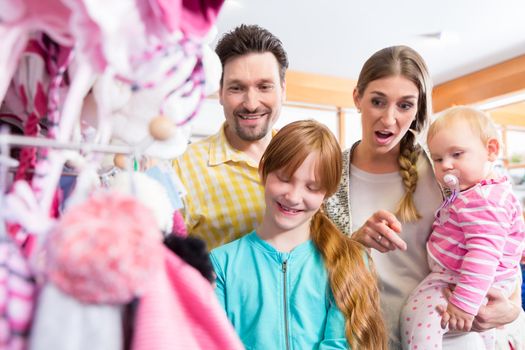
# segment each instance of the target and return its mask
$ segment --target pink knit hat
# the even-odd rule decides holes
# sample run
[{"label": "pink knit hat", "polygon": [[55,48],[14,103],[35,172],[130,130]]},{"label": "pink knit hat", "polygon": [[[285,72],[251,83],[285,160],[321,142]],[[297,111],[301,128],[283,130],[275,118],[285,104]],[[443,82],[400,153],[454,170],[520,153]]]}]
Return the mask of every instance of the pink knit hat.
[{"label": "pink knit hat", "polygon": [[134,198],[130,196],[112,192],[101,192],[94,195],[85,202],[70,208],[59,221],[58,226],[48,237],[47,246],[47,273],[49,278],[59,289],[81,301],[91,303],[105,303],[122,304],[141,294],[151,274],[162,266],[162,236],[152,213]]}]

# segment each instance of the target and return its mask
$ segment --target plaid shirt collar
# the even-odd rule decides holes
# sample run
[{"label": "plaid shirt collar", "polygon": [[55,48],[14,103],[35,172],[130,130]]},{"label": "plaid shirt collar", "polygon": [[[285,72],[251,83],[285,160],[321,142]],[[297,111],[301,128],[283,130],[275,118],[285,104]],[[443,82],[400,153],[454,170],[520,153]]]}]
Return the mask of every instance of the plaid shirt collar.
[{"label": "plaid shirt collar", "polygon": [[[231,146],[227,139],[225,134],[225,130],[226,124],[224,123],[220,130],[210,142],[209,153],[209,166],[214,166],[231,161],[232,162],[244,162],[249,166],[254,168],[258,168],[258,163],[243,152],[236,149]],[[277,131],[272,129],[272,138]]]}]

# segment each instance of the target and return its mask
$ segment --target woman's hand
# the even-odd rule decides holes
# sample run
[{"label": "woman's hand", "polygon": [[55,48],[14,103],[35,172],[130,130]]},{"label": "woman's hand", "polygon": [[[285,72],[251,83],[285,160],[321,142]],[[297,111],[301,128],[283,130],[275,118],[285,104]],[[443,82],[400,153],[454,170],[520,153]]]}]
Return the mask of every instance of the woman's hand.
[{"label": "woman's hand", "polygon": [[474,321],[472,329],[481,332],[494,328],[503,326],[514,321],[518,317],[521,310],[521,307],[510,299],[504,296],[500,290],[496,288],[492,288],[487,292],[488,303],[480,308]]},{"label": "woman's hand", "polygon": [[352,238],[369,248],[373,248],[384,253],[396,249],[407,250],[407,245],[399,236],[402,227],[395,215],[385,210],[380,210],[373,214],[360,229],[352,234]]}]

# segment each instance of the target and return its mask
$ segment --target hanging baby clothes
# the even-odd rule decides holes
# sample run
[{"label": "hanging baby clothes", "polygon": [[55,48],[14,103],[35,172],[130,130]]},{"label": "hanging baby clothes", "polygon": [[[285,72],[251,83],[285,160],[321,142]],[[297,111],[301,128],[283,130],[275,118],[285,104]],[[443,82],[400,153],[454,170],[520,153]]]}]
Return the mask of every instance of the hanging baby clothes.
[{"label": "hanging baby clothes", "polygon": [[182,237],[177,234],[176,227],[174,225],[174,232],[171,234],[166,236],[163,243],[174,253],[191,266],[201,273],[201,275],[211,283],[215,282],[215,273],[210,259],[208,250],[205,241],[197,237],[188,236]]},{"label": "hanging baby clothes", "polygon": [[41,31],[47,33],[54,41],[66,46],[73,46],[74,42],[69,30],[69,23],[70,11],[61,0],[3,0],[0,14],[0,56],[0,70],[2,73],[0,76],[0,101],[3,100],[6,90],[19,62],[19,58],[24,50],[29,39],[30,33],[37,31]]},{"label": "hanging baby clothes", "polygon": [[163,267],[161,235],[156,221],[150,210],[132,197],[118,193],[100,192],[93,195],[86,201],[68,208],[49,235],[44,245],[45,273],[47,280],[39,297],[30,344],[31,350],[89,350],[87,349],[121,350],[123,342],[122,331],[122,306],[142,294],[151,276]]},{"label": "hanging baby clothes", "polygon": [[204,350],[227,350],[245,349],[228,320],[215,295],[212,286],[194,269],[165,247],[163,255],[165,267],[149,279],[147,289],[141,299],[137,311],[134,335],[132,345],[132,350],[164,350],[181,349]]},{"label": "hanging baby clothes", "polygon": [[34,304],[34,300],[36,292],[33,279],[26,261],[22,255],[19,249],[14,242],[7,237],[0,238],[0,349],[18,350],[22,350],[26,348],[26,344],[30,329]]},{"label": "hanging baby clothes", "polygon": [[[10,219],[25,232],[41,237],[45,243],[27,251],[38,263],[38,280],[42,281],[29,342],[30,349],[76,350],[93,349],[115,350],[123,348],[122,306],[140,298],[132,346],[136,349],[177,349],[242,349],[242,345],[215,298],[211,285],[196,271],[163,246],[158,224],[150,210],[133,198],[117,194],[96,194],[83,203],[66,208],[63,218],[54,218],[51,214],[59,178],[68,154],[49,147],[35,165],[35,151],[28,151],[24,163],[35,169],[33,179],[17,180],[8,196],[4,213],[18,213]],[[52,62],[41,60],[39,67],[47,76],[27,74],[34,80],[27,89],[16,86],[13,91],[25,111],[20,115],[10,112],[22,121],[27,133],[36,136],[43,130],[61,146],[84,140],[80,117],[85,96],[90,92],[99,97],[92,112],[96,120],[94,142],[106,144],[122,130],[129,131],[131,125],[139,125],[140,130],[147,131],[142,127],[159,113],[168,118],[175,127],[175,138],[150,148],[151,154],[173,158],[185,149],[189,135],[188,125],[211,87],[207,71],[220,72],[220,61],[206,45],[205,35],[215,20],[223,0],[211,0],[196,2],[182,0],[124,1],[76,0],[4,0],[0,6],[0,69],[4,74],[0,78],[0,101],[4,95],[32,32],[53,43]],[[131,100],[115,108],[111,87],[121,85]],[[144,115],[132,114],[142,108],[141,97],[155,105]],[[128,143],[140,153],[144,149],[135,143],[151,137],[146,133]],[[58,93],[65,79],[69,82],[65,99]],[[112,113],[121,113],[124,127],[119,129]],[[75,56],[63,54],[62,48],[74,47]],[[152,91],[152,83],[163,87],[162,92]],[[171,212],[165,226],[170,232],[172,220]],[[0,323],[0,339],[5,340],[4,327]],[[37,55],[42,46],[30,45]],[[154,319],[147,317],[153,314],[161,316]],[[81,149],[82,156],[91,152]],[[214,74],[217,85],[220,74]],[[174,338],[172,330],[180,330]],[[23,321],[14,325],[29,325]],[[15,338],[15,344],[25,344]],[[165,325],[157,321],[168,320]]]},{"label": "hanging baby clothes", "polygon": [[152,212],[156,220],[158,229],[165,235],[172,231],[173,220],[172,219],[174,210],[172,206],[166,190],[159,181],[143,173],[137,172],[120,172],[113,176],[110,181],[110,188],[114,191],[132,196],[139,201]]},{"label": "hanging baby clothes", "polygon": [[152,167],[148,168],[145,172],[145,174],[155,179],[161,183],[166,190],[166,192],[169,197],[173,210],[177,210],[183,208],[183,203],[181,198],[185,195],[185,191],[186,192],[182,183],[175,172],[171,164],[167,164],[166,162],[162,162]]},{"label": "hanging baby clothes", "polygon": [[121,310],[119,305],[103,304],[89,304],[81,302],[62,291],[52,284],[46,284],[40,293],[38,307],[35,317],[30,340],[29,350],[122,350],[123,340],[121,322]]},{"label": "hanging baby clothes", "polygon": [[[44,135],[48,137],[53,137],[58,123],[58,103],[61,95],[68,88],[64,81],[65,70],[70,56],[71,48],[62,46],[53,41],[49,36],[42,32],[32,33],[29,38],[27,45],[20,58],[20,63],[15,71],[4,100],[0,108],[2,115],[18,119],[24,135],[34,137]],[[37,149],[33,147],[26,147],[21,150],[20,163],[15,178],[17,180],[22,179],[31,180],[37,160]],[[42,158],[46,155],[40,154],[38,158]],[[40,149],[39,152],[45,152],[45,149]]]},{"label": "hanging baby clothes", "polygon": [[47,258],[47,266],[46,273],[50,281],[67,293],[81,301],[89,303],[109,303],[116,304],[127,303],[142,292],[144,282],[163,262],[159,256],[162,246],[162,237],[155,218],[150,210],[133,197],[115,192],[94,193],[87,201],[68,209],[58,222],[58,226],[49,235],[46,246]]}]

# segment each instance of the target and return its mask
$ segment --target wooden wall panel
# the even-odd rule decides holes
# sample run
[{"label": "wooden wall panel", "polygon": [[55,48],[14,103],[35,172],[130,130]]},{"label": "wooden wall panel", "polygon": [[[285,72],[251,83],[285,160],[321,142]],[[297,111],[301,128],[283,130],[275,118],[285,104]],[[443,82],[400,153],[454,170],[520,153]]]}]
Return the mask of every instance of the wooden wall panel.
[{"label": "wooden wall panel", "polygon": [[525,54],[517,57],[461,77],[436,86],[433,92],[433,97],[434,111],[437,112],[454,105],[478,103],[485,100],[525,89]]},{"label": "wooden wall panel", "polygon": [[488,112],[493,120],[496,124],[501,125],[520,127],[525,128],[525,110],[521,113],[512,113],[498,110],[494,110]]}]

